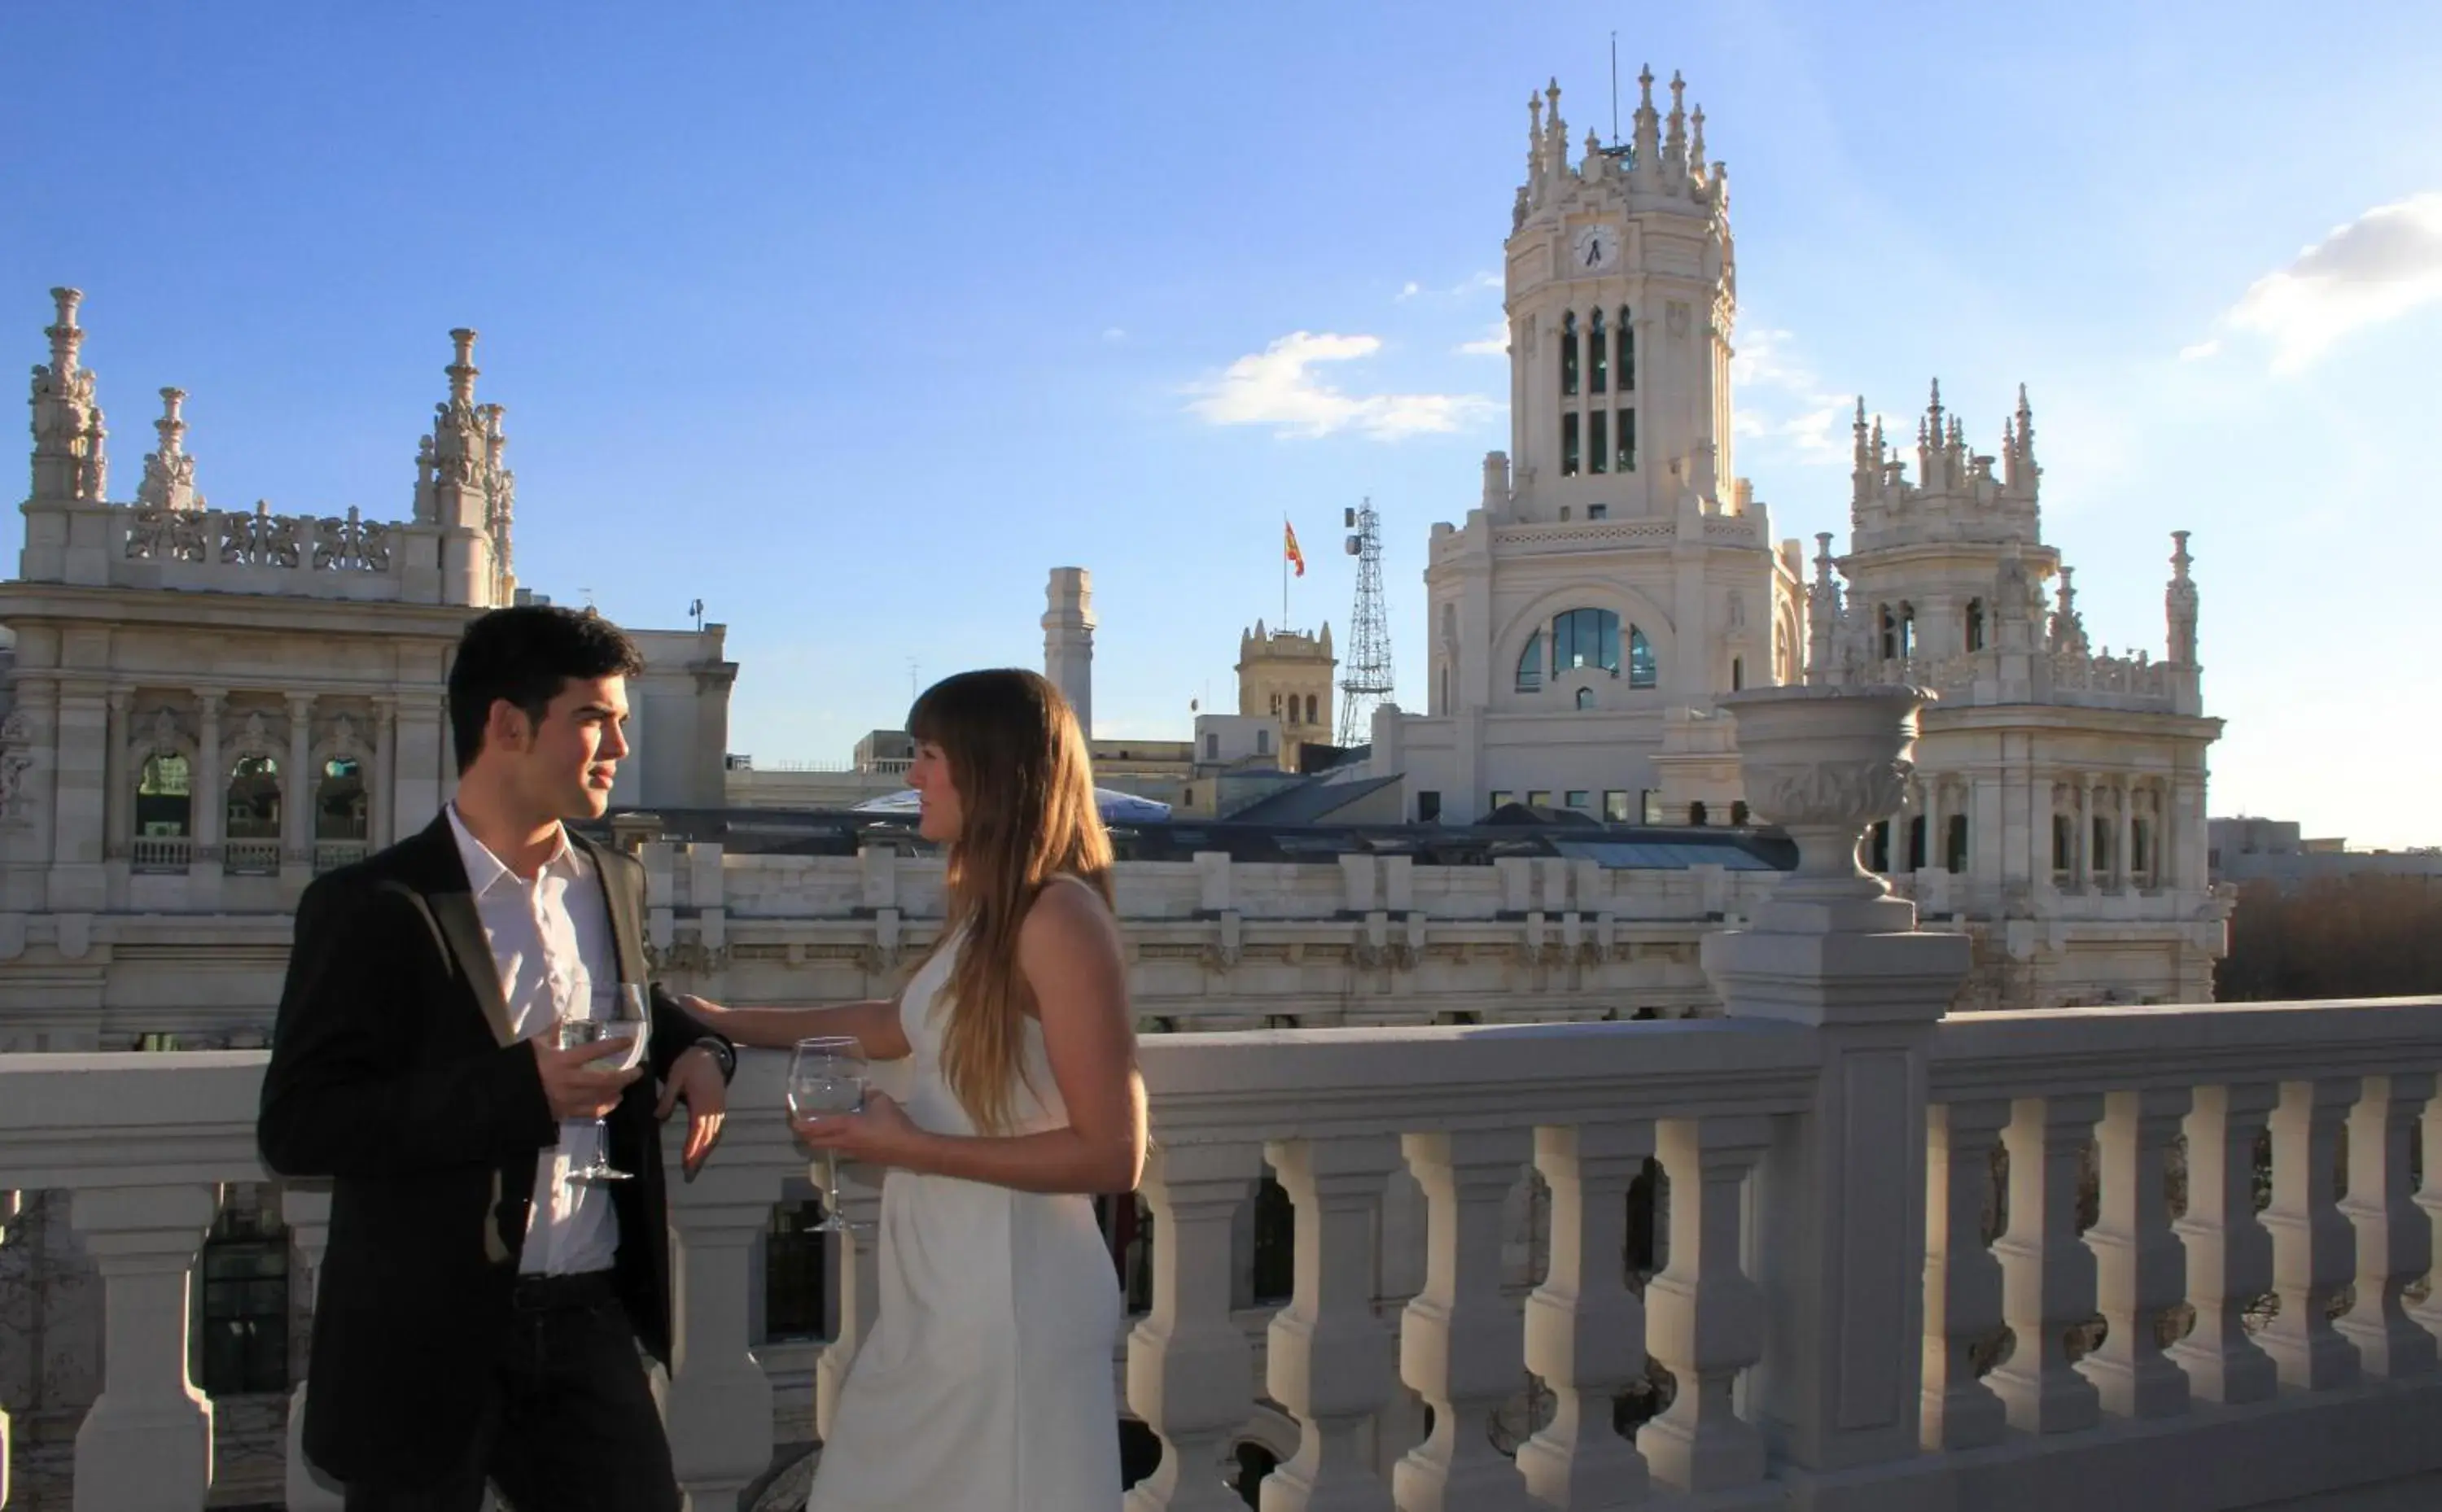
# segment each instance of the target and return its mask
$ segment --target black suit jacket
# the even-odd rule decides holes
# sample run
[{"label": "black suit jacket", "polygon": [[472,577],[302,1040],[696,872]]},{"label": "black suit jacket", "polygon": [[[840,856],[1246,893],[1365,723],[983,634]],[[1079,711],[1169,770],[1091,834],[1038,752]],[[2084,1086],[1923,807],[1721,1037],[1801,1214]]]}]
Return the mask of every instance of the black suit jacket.
[{"label": "black suit jacket", "polygon": [[[509,1038],[509,1012],[446,814],[417,836],[315,882],[303,895],[261,1102],[257,1134],[264,1162],[283,1176],[334,1178],[329,1246],[318,1283],[302,1447],[313,1463],[337,1479],[414,1482],[462,1461],[495,1389],[491,1363],[506,1336],[539,1151],[558,1140],[532,1049]],[[712,1034],[653,988],[649,1076],[637,1078],[608,1120],[610,1159],[636,1176],[610,1187],[618,1230],[614,1277],[641,1342],[665,1363],[670,1350],[669,1255],[654,1083],[684,1049]],[[621,982],[645,982],[643,869],[632,858],[573,835],[604,888]]]}]

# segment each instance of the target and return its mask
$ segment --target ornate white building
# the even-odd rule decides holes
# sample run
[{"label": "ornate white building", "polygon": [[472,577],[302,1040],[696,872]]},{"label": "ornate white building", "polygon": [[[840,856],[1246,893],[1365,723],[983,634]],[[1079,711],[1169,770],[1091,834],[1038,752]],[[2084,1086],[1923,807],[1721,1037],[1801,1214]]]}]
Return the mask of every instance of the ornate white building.
[{"label": "ornate white building", "polygon": [[1811,588],[1798,541],[1774,543],[1769,512],[1734,475],[1731,364],[1737,290],[1725,166],[1705,161],[1703,110],[1687,112],[1675,76],[1666,117],[1645,73],[1631,145],[1606,148],[1590,133],[1574,163],[1556,84],[1530,100],[1529,155],[1505,248],[1512,449],[1486,456],[1482,499],[1460,526],[1434,525],[1426,575],[1430,656],[1428,712],[1378,714],[1370,770],[1404,777],[1411,818],[1467,823],[1509,802],[1589,812],[1617,823],[1742,824],[1746,817],[1730,722],[1715,707],[1722,693],[1793,682],[1911,681],[1936,688],[1908,811],[1874,836],[1874,865],[1901,877],[1934,926],[1965,930],[1979,947],[1964,1003],[1981,1007],[2206,1000],[2228,910],[2205,876],[2204,752],[2221,726],[2202,715],[2185,532],[2178,537],[2163,656],[2098,654],[2086,643],[2069,571],[2041,539],[2033,417],[2022,392],[1997,458],[1975,454],[1938,393],[1920,428],[1914,483],[1859,402],[1850,554],[1834,558],[1824,535]]},{"label": "ornate white building", "polygon": [[1802,652],[1803,563],[1795,542],[1775,549],[1769,513],[1733,475],[1730,362],[1737,289],[1725,167],[1705,162],[1703,112],[1686,113],[1675,77],[1666,128],[1647,73],[1631,147],[1604,149],[1591,134],[1574,164],[1557,84],[1531,100],[1527,179],[1519,191],[1504,255],[1511,363],[1511,450],[1486,456],[1481,502],[1459,526],[1435,525],[1427,567],[1429,711],[1376,720],[1375,770],[1406,774],[1413,817],[1467,823],[1509,801],[1582,810],[1617,822],[1684,816],[1696,801],[1725,811],[1735,796],[1735,760],[1686,736],[1685,711],[1708,711],[1717,694],[1797,678]]},{"label": "ornate white building", "polygon": [[[428,822],[454,785],[446,706],[446,658],[468,616],[519,596],[512,561],[514,495],[501,405],[477,402],[472,331],[457,330],[447,392],[415,455],[412,509],[405,519],[212,508],[199,490],[181,390],[168,388],[134,500],[110,499],[104,417],[94,373],[82,365],[78,290],[55,289],[48,361],[33,370],[33,460],[18,573],[0,591],[12,664],[0,697],[0,982],[9,1003],[0,1046],[64,1048],[150,1033],[261,1035],[298,895],[316,872],[357,858]],[[639,634],[649,665],[633,689],[635,749],[613,801],[719,804],[731,665],[718,627]]]}]

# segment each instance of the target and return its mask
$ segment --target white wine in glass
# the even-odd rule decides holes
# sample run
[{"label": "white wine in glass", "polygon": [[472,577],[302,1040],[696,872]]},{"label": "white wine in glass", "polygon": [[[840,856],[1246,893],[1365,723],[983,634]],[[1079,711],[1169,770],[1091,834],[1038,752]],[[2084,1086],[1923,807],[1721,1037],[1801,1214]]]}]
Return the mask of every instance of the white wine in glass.
[{"label": "white wine in glass", "polygon": [[[817,1037],[798,1041],[793,1052],[786,1096],[792,1117],[802,1119],[862,1112],[867,1084],[867,1067],[859,1040],[852,1037]],[[841,1215],[835,1152],[825,1150],[826,1191],[824,1218],[808,1231],[846,1233],[864,1226],[848,1222]]]},{"label": "white wine in glass", "polygon": [[[649,1013],[645,990],[641,985],[618,984],[613,990],[589,993],[582,1016],[562,1017],[558,1027],[558,1044],[561,1048],[623,1039],[629,1043],[625,1056],[606,1055],[589,1064],[599,1069],[623,1071],[639,1065],[646,1051],[649,1031]],[[586,1167],[569,1172],[566,1179],[573,1183],[592,1184],[629,1179],[632,1175],[610,1165],[607,1154],[607,1124],[596,1118],[592,1159]]]}]

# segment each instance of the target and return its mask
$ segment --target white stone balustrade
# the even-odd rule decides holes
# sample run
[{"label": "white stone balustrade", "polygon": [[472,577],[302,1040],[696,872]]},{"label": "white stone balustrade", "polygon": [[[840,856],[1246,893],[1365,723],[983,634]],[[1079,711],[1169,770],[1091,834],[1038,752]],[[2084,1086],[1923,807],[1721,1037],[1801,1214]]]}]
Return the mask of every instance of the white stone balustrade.
[{"label": "white stone balustrade", "polygon": [[[1679,1506],[1699,1479],[1779,1506],[1874,1505],[1902,1483],[1947,1486],[1960,1505],[2007,1505],[2011,1477],[2039,1475],[2048,1507],[2232,1507],[2442,1471],[2442,1372],[2411,1370],[2432,1311],[2400,1304],[2441,1205],[2407,1189],[2407,1137],[2432,1119],[2429,1077],[2442,1059],[2442,1002],[2053,1011],[1942,1020],[1928,1029],[1925,1114],[1874,1137],[1916,1144],[1923,1191],[1915,1230],[1943,1247],[1859,1233],[1793,1185],[1829,1053],[1824,1030],[1746,1020],[1171,1036],[1143,1045],[1159,1149],[1151,1167],[1156,1303],[1127,1344],[1128,1401],[1178,1460],[1135,1488],[1132,1509],[1230,1507],[1220,1464],[1267,1394],[1302,1415],[1314,1446],[1309,1474],[1279,1470],[1265,1485],[1274,1506]],[[210,1413],[185,1375],[189,1271],[223,1183],[264,1179],[251,1144],[260,1052],[0,1056],[0,1189],[67,1189],[77,1228],[102,1261],[108,1319],[105,1391],[79,1438],[80,1508],[200,1508],[207,1491]],[[769,1397],[752,1364],[744,1252],[802,1162],[779,1121],[779,1058],[756,1052],[740,1070],[731,1130],[705,1175],[674,1185],[680,1341],[664,1401],[690,1498],[722,1505],[770,1460]],[[2130,1328],[2185,1301],[2196,1327],[2160,1357],[2105,1348],[2075,1366],[2023,1337],[2014,1348],[2033,1391],[2105,1382],[2087,1426],[1995,1439],[1967,1352],[2003,1312],[1978,1226],[2003,1109],[2017,1137],[2009,1211],[2036,1296],[2009,1313],[2025,1330],[2073,1327],[2100,1304],[2119,1331],[2115,1270],[2132,1268]],[[2290,1139],[2336,1155],[2338,1120],[2353,1120],[2349,1199],[2303,1172],[2295,1198],[2304,1232],[2336,1231],[2338,1250],[2279,1283],[2329,1300],[2355,1277],[2360,1302],[2333,1338],[2368,1359],[2360,1381],[2280,1384],[2241,1316],[2277,1279],[2248,1195],[2251,1145],[2284,1084],[2295,1114]],[[1911,1453],[1826,1473],[1797,1458],[1816,1387],[1790,1327],[1808,1298],[1859,1290],[1922,1298],[1918,1340],[1868,1333],[1833,1360],[1819,1429],[1873,1439],[1876,1393],[1897,1393]],[[1300,1208],[1297,1300],[1275,1321],[1265,1389],[1233,1295],[1229,1227],[1267,1150]],[[1552,1265],[1523,1306],[1494,1285],[1483,1221],[1532,1159],[1553,1187]],[[1404,1168],[1423,1181],[1429,1213],[1424,1289],[1406,1314],[1381,1305],[1375,1216],[1386,1180]],[[1672,1175],[1671,1254],[1644,1308],[1618,1284],[1626,1190],[1651,1147]],[[2174,1284],[2158,1213],[2116,1206],[2115,1184],[2155,1182],[2174,1121],[2189,1135],[2189,1195]],[[1557,1410],[1511,1466],[1484,1433],[1497,1372],[1523,1390],[1527,1367],[1544,1375]],[[1677,1376],[1678,1398],[1637,1445],[1612,1430],[1611,1398],[1639,1376],[1646,1349]],[[1402,1371],[1453,1427],[1447,1444],[1375,1441]],[[2104,1221],[2074,1234],[2077,1138],[2100,1129]],[[1797,1211],[1832,1227],[1754,1261],[1757,1221]],[[319,1246],[319,1193],[290,1190],[282,1207],[309,1265]],[[2164,1362],[2182,1373],[2193,1400],[2110,1386],[2117,1370],[2158,1390]],[[2072,1245],[2103,1277],[2080,1300]],[[2166,1503],[2147,1474],[2185,1488]]]}]

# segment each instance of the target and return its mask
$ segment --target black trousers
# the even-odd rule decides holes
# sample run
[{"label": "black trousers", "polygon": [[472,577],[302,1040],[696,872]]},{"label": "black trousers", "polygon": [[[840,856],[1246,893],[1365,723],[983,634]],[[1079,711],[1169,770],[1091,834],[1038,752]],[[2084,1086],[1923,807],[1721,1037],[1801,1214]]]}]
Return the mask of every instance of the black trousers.
[{"label": "black trousers", "polygon": [[478,1512],[487,1479],[515,1512],[678,1512],[680,1502],[669,1450],[629,1318],[606,1272],[572,1277],[532,1278],[520,1281],[511,1334],[495,1363],[495,1410],[488,1413],[465,1460],[431,1484],[409,1486],[351,1482],[345,1488],[346,1512]]}]

